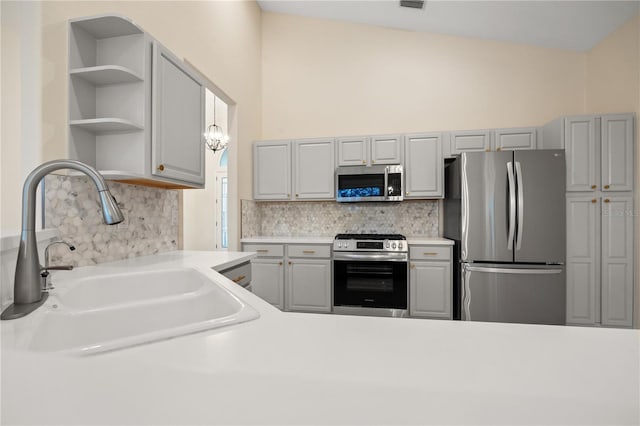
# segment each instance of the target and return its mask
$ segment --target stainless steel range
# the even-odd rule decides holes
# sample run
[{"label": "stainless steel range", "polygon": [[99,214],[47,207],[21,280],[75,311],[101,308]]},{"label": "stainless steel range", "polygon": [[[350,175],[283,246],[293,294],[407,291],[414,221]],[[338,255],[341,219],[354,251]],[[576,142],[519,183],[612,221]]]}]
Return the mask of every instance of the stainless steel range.
[{"label": "stainless steel range", "polygon": [[339,234],[335,237],[333,249],[334,267],[334,291],[333,312],[339,314],[348,314],[401,317],[408,316],[407,306],[408,302],[408,249],[406,239],[403,235],[395,234]]}]

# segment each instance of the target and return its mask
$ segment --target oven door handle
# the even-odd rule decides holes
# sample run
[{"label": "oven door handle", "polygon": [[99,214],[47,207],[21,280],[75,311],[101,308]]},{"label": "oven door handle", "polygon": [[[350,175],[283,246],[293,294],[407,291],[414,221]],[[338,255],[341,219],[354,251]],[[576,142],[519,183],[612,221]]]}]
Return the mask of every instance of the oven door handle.
[{"label": "oven door handle", "polygon": [[407,253],[354,253],[334,252],[333,257],[334,260],[351,260],[374,261],[391,261],[404,262],[408,261],[408,257]]}]

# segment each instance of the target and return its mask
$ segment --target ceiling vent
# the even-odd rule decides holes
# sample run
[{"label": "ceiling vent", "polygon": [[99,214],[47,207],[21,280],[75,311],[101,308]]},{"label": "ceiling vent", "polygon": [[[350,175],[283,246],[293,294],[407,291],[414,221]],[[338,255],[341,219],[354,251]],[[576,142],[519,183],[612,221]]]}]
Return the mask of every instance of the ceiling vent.
[{"label": "ceiling vent", "polygon": [[424,7],[424,0],[400,0],[400,6],[403,7],[419,9],[423,9]]}]

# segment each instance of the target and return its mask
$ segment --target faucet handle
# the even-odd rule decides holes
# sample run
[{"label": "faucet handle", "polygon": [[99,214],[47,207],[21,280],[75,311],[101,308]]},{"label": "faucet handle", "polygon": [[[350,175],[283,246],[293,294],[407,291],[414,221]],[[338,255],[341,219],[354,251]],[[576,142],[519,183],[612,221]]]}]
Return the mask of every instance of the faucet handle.
[{"label": "faucet handle", "polygon": [[[75,251],[75,246],[63,240],[59,240],[61,241],[55,241],[47,245],[44,252],[45,254],[45,264],[43,269],[57,269],[59,268],[49,267],[49,248],[54,245],[58,244],[62,244],[66,245],[69,249],[71,251]],[[65,270],[69,270],[73,268],[68,268],[70,269],[62,269]]]}]

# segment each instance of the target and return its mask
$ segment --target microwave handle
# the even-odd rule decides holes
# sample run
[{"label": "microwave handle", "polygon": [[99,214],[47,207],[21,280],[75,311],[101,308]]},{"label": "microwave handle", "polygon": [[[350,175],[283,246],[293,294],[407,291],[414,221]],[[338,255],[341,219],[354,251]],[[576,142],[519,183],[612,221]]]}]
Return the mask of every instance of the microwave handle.
[{"label": "microwave handle", "polygon": [[388,182],[389,166],[385,167],[384,176],[384,198],[387,199],[388,199],[389,195],[388,192]]}]

